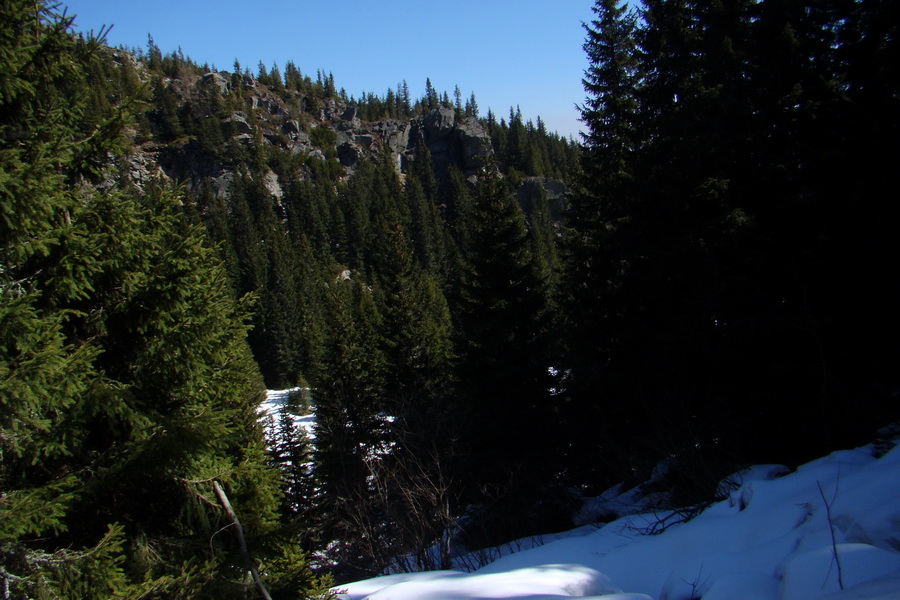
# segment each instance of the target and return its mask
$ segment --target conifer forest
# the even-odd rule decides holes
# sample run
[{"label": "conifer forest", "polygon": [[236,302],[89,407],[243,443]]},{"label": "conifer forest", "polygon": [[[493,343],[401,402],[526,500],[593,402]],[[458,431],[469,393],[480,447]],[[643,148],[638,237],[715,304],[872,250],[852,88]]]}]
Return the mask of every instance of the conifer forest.
[{"label": "conifer forest", "polygon": [[[329,598],[333,585],[383,573],[448,568],[455,553],[569,528],[576,499],[620,482],[644,483],[663,459],[670,468],[655,482],[675,506],[698,505],[714,499],[720,478],[746,465],[773,462],[796,465],[829,451],[870,441],[878,429],[900,419],[900,204],[895,170],[900,164],[900,5],[890,0],[595,0],[584,38],[583,139],[564,138],[514,107],[498,115],[456,89],[411,97],[407,83],[385,82],[386,92],[349,96],[331,72],[303,73],[292,63],[221,71],[148,41],[146,48],[110,48],[102,34],[76,34],[64,9],[44,0],[8,0],[0,5],[0,597],[5,598]],[[290,410],[316,416],[311,436],[287,411],[266,423],[257,412],[266,390],[295,388]]]}]

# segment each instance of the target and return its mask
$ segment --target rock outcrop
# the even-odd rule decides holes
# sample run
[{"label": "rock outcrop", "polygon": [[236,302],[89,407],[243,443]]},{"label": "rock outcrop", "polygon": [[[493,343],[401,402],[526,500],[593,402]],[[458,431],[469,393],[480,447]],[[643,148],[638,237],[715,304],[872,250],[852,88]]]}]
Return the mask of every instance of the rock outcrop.
[{"label": "rock outcrop", "polygon": [[543,195],[546,199],[549,208],[551,219],[556,222],[560,222],[569,205],[569,200],[572,194],[572,190],[562,182],[558,180],[541,177],[526,177],[517,189],[517,200],[525,213],[530,215],[537,200]]},{"label": "rock outcrop", "polygon": [[[250,148],[260,141],[318,161],[336,160],[348,176],[354,173],[361,161],[388,155],[398,174],[404,176],[420,144],[428,149],[438,178],[443,177],[451,167],[459,168],[469,180],[490,164],[494,153],[490,138],[479,120],[470,116],[458,116],[454,110],[446,107],[436,108],[421,116],[408,119],[388,119],[371,122],[362,120],[359,109],[340,98],[312,99],[292,90],[273,90],[248,74],[237,77],[225,72],[211,72],[204,74],[164,80],[164,84],[188,107],[197,122],[217,117],[226,146],[235,141]],[[165,144],[149,141],[137,145],[132,155],[131,178],[137,185],[161,177],[183,182],[194,189],[206,179],[216,196],[226,196],[234,176],[225,158],[212,156],[211,143],[197,138],[196,134]],[[518,196],[526,212],[536,191],[543,188],[556,218],[561,212],[566,192],[557,182],[532,178],[525,181]],[[276,175],[270,172],[263,183],[273,196],[279,198],[284,194]],[[242,108],[221,115],[221,106],[235,107],[235,86],[240,87]],[[120,62],[128,56],[117,56]]]},{"label": "rock outcrop", "polygon": [[438,173],[443,173],[452,165],[457,167],[467,176],[478,173],[494,153],[490,139],[479,122],[474,117],[462,117],[458,119],[452,109],[441,107],[428,113],[417,123],[429,150]]}]

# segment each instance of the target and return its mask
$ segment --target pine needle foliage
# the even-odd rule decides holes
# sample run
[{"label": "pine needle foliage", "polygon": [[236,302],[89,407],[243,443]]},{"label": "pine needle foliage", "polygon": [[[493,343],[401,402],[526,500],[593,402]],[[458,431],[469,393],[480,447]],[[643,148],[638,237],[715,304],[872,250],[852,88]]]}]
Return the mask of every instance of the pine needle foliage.
[{"label": "pine needle foliage", "polygon": [[[713,492],[719,475],[733,468],[725,456],[746,464],[776,460],[800,463],[831,449],[865,443],[879,426],[897,417],[896,389],[898,285],[886,274],[896,270],[898,205],[882,192],[892,186],[891,167],[897,160],[897,6],[887,2],[812,3],[780,0],[703,2],[683,0],[644,0],[640,3],[597,0],[584,47],[590,64],[585,73],[583,177],[567,221],[565,307],[569,321],[568,388],[577,441],[571,456],[587,472],[606,469],[609,484],[632,472],[643,478],[661,456],[703,457],[709,476],[700,495]],[[608,455],[611,468],[592,458]],[[668,440],[648,446],[645,439]]]},{"label": "pine needle foliage", "polygon": [[253,553],[275,557],[272,564],[290,564],[293,597],[326,590],[309,572],[298,568],[304,555],[290,545],[261,544],[263,535],[277,531],[278,478],[267,462],[255,411],[263,392],[260,377],[246,344],[247,303],[235,302],[226,272],[201,230],[184,222],[180,191],[151,186],[141,196],[104,181],[111,158],[123,152],[122,131],[133,115],[127,99],[120,99],[101,114],[90,100],[91,73],[107,51],[99,38],[72,35],[72,19],[46,3],[21,0],[4,3],[0,11],[0,430],[0,580],[6,598],[162,598],[245,597],[244,566],[222,510],[213,500],[213,481],[222,483],[240,514]]}]

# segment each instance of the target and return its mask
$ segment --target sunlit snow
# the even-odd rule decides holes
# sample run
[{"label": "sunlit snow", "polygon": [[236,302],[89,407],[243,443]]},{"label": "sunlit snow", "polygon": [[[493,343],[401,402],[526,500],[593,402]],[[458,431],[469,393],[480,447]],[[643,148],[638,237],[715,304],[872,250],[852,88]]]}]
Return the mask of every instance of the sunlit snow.
[{"label": "sunlit snow", "polygon": [[[760,465],[736,473],[721,483],[718,491],[727,498],[712,505],[691,520],[664,527],[662,533],[647,534],[664,523],[677,522],[670,512],[652,509],[655,498],[616,486],[597,498],[588,499],[573,521],[578,527],[565,533],[517,542],[491,553],[494,561],[471,572],[460,570],[388,575],[336,587],[340,600],[550,600],[573,597],[623,600],[900,600],[900,445],[880,456],[874,445],[835,453],[803,465],[794,472],[781,465]],[[296,390],[269,391],[260,413],[275,416]],[[607,524],[588,525],[600,515],[621,517]],[[294,416],[295,420],[311,431],[313,416]]]},{"label": "sunlit snow", "polygon": [[[276,420],[280,412],[289,402],[292,395],[302,393],[309,389],[296,387],[282,390],[266,390],[266,399],[260,406],[258,412],[261,418],[270,417]],[[292,415],[294,423],[304,428],[306,432],[310,437],[314,437],[314,415],[310,414],[304,415]]]},{"label": "sunlit snow", "polygon": [[[785,468],[771,464],[742,472],[733,480],[730,497],[713,505],[689,522],[673,525],[657,536],[644,533],[667,513],[633,514],[596,528],[577,530],[570,536],[503,557],[471,573],[448,571],[387,576],[339,586],[341,600],[471,600],[486,599],[548,600],[568,597],[599,598],[610,600],[900,600],[900,447],[876,459],[870,446],[836,453],[804,465],[790,475]],[[627,492],[609,498],[627,498]]]}]

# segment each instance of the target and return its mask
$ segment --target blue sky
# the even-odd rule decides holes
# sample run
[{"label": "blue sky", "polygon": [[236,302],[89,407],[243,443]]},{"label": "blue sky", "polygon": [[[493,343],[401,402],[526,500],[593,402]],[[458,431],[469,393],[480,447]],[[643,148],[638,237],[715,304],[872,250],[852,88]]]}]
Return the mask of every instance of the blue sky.
[{"label": "blue sky", "polygon": [[498,117],[508,116],[510,106],[519,106],[525,119],[542,118],[549,129],[576,137],[581,126],[575,106],[585,101],[581,80],[587,62],[581,47],[585,36],[581,23],[592,19],[592,0],[457,0],[448,2],[345,0],[338,2],[303,0],[222,0],[215,2],[192,0],[63,0],[79,31],[99,30],[103,25],[114,25],[107,41],[112,45],[145,48],[149,33],[164,53],[179,49],[200,64],[208,63],[222,70],[232,70],[235,58],[255,73],[260,60],[268,67],[292,60],[302,72],[314,77],[318,68],[333,73],[337,86],[358,97],[363,90],[381,95],[405,79],[414,98],[423,95],[427,77],[437,90],[451,94],[458,84],[465,99],[474,91],[482,114],[490,107]]}]

